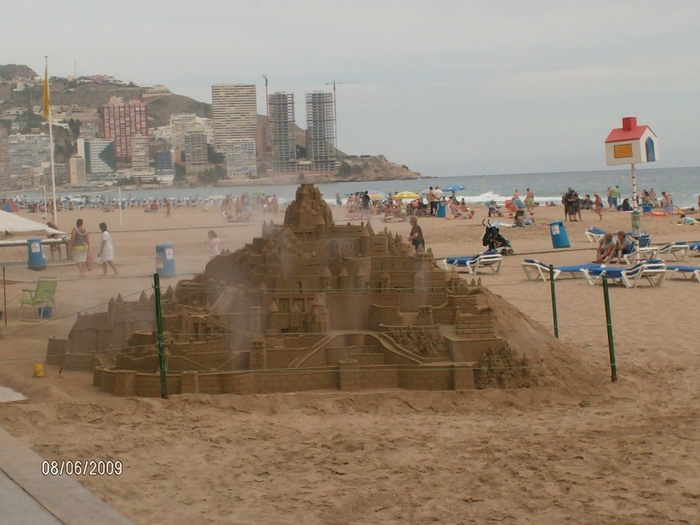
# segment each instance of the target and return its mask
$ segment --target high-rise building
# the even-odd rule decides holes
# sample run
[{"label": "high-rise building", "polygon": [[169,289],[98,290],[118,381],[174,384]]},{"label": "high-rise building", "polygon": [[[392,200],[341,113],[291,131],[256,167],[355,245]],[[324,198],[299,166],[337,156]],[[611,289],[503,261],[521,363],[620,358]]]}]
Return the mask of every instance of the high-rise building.
[{"label": "high-rise building", "polygon": [[245,140],[252,139],[255,143],[257,124],[257,111],[256,86],[245,84],[221,84],[212,86],[212,108],[214,135],[214,146],[217,152],[226,153],[228,142],[232,140]]},{"label": "high-rise building", "polygon": [[187,165],[200,164],[208,163],[208,149],[206,131],[194,129],[186,132],[184,136],[184,143],[185,161]]},{"label": "high-rise building", "polygon": [[108,104],[103,106],[103,116],[104,138],[113,140],[115,144],[115,154],[118,162],[129,162],[132,157],[132,137],[136,135],[148,136],[147,112],[146,105],[140,101],[133,100],[125,104],[120,97],[112,96]]},{"label": "high-rise building", "polygon": [[96,176],[111,174],[116,171],[116,162],[114,141],[105,139],[96,139],[92,140],[78,139],[77,150],[77,154],[81,156],[85,159],[86,175]]},{"label": "high-rise building", "polygon": [[337,170],[338,164],[337,156],[333,147],[335,135],[335,119],[333,99],[332,93],[322,92],[312,92],[306,94],[307,132],[307,153],[314,171],[320,171],[324,172]]},{"label": "high-rise building", "polygon": [[231,179],[248,179],[257,177],[256,146],[254,137],[247,139],[237,139],[229,141],[227,145],[226,157],[227,165],[227,176]]},{"label": "high-rise building", "polygon": [[136,135],[132,137],[132,172],[144,172],[149,171],[149,136]]},{"label": "high-rise building", "polygon": [[10,135],[8,141],[10,161],[10,172],[14,175],[20,175],[26,172],[34,169],[41,168],[43,163],[50,163],[51,159],[51,148],[49,135],[43,134],[16,134]]},{"label": "high-rise building", "polygon": [[70,183],[74,185],[82,185],[86,183],[86,163],[84,157],[74,155],[69,159],[70,179]]},{"label": "high-rise building", "polygon": [[277,172],[296,172],[297,168],[294,112],[294,94],[277,92],[269,96],[268,104],[269,108],[269,122],[268,122],[272,152],[273,170]]},{"label": "high-rise building", "polygon": [[0,188],[5,190],[10,189],[11,185],[10,157],[9,148],[9,137],[7,129],[2,125],[0,125]]},{"label": "high-rise building", "polygon": [[197,128],[197,122],[195,113],[189,114],[173,114],[170,119],[171,137],[172,146],[174,149],[183,150],[185,149],[185,134],[186,132]]}]

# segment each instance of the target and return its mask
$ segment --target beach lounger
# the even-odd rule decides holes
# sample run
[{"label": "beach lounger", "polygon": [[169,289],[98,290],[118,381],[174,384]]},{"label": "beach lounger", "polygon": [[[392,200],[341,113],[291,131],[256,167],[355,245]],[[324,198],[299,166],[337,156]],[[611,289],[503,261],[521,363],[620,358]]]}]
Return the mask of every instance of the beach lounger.
[{"label": "beach lounger", "polygon": [[670,272],[669,279],[673,279],[675,275],[676,276],[682,276],[685,280],[689,280],[696,279],[700,282],[700,267],[695,266],[675,265],[667,265],[667,271]]},{"label": "beach lounger", "polygon": [[627,264],[634,264],[638,259],[642,261],[649,260],[653,260],[658,259],[659,255],[659,247],[654,247],[649,246],[647,247],[639,247],[638,251],[636,250],[622,256]]},{"label": "beach lounger", "polygon": [[480,268],[489,268],[495,273],[499,273],[502,260],[502,256],[498,251],[490,250],[474,256],[466,256],[460,257],[456,256],[446,257],[443,261],[446,270],[450,270],[454,269],[458,271],[463,268],[470,274],[474,275],[478,272]]},{"label": "beach lounger", "polygon": [[658,253],[671,256],[677,261],[681,261],[685,259],[690,250],[690,244],[686,241],[676,241],[668,244],[662,247],[658,248]]},{"label": "beach lounger", "polygon": [[700,242],[692,242],[690,243],[689,244],[689,254],[693,255],[694,256],[700,255]]},{"label": "beach lounger", "polygon": [[597,243],[606,235],[606,231],[596,227],[592,227],[585,230],[585,234],[588,239],[590,243]]},{"label": "beach lounger", "polygon": [[650,260],[642,261],[629,268],[608,267],[597,269],[583,269],[581,270],[590,285],[602,283],[602,278],[604,274],[611,284],[623,285],[628,288],[636,288],[642,280],[646,280],[650,286],[660,286],[666,276],[667,268],[663,260],[654,259]]},{"label": "beach lounger", "polygon": [[[522,266],[528,280],[539,280],[548,281],[550,274],[549,265],[534,259],[524,259]],[[567,274],[574,278],[580,275],[581,270],[585,268],[589,270],[603,268],[604,266],[598,263],[583,263],[585,264],[553,267],[553,277],[555,281],[561,274]]]}]

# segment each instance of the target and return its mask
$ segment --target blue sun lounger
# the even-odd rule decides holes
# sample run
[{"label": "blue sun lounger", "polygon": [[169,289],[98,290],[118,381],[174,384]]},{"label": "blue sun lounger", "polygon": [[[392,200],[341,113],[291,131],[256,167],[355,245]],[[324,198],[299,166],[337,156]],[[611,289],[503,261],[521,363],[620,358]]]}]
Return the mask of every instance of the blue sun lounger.
[{"label": "blue sun lounger", "polygon": [[690,250],[690,244],[686,241],[676,241],[659,248],[659,254],[663,254],[673,256],[676,261],[683,261]]},{"label": "blue sun lounger", "polygon": [[597,269],[581,269],[589,284],[594,285],[602,282],[602,278],[605,274],[611,284],[623,285],[628,288],[636,288],[640,282],[644,279],[652,286],[660,286],[665,278],[667,271],[666,264],[659,259],[642,261],[629,268],[615,267],[608,267]]},{"label": "blue sun lounger", "polygon": [[677,265],[668,265],[666,270],[670,272],[669,279],[673,279],[673,277],[678,275],[683,277],[685,280],[689,280],[696,279],[700,282],[700,267],[695,266]]},{"label": "blue sun lounger", "polygon": [[478,273],[479,269],[487,267],[495,273],[499,273],[502,260],[502,256],[497,250],[489,250],[473,256],[453,256],[447,257],[442,261],[446,270],[454,270],[458,271],[463,267],[468,273],[473,275]]},{"label": "blue sun lounger", "polygon": [[[549,266],[541,261],[533,259],[524,259],[522,266],[528,280],[540,280],[547,281],[550,275]],[[553,267],[553,277],[555,281],[561,274],[567,274],[574,278],[580,275],[582,269],[594,270],[604,268],[604,265],[597,263],[582,263],[584,264]]]}]

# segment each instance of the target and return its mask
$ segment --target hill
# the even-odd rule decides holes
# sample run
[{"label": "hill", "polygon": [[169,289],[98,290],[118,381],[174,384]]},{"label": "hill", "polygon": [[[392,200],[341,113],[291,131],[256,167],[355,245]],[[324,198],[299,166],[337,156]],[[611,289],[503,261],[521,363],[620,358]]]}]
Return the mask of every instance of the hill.
[{"label": "hill", "polygon": [[24,78],[32,79],[38,76],[37,73],[27,66],[23,65],[10,64],[4,65],[0,65],[0,79],[7,81],[11,81],[12,79],[17,77]]}]

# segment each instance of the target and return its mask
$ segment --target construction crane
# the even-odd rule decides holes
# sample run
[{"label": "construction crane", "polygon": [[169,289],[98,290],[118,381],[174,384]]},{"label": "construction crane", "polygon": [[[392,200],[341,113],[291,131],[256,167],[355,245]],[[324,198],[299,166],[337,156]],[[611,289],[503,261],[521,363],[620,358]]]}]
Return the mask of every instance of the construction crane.
[{"label": "construction crane", "polygon": [[331,82],[327,82],[325,85],[333,85],[333,93],[334,115],[334,147],[336,156],[337,156],[338,148],[337,116],[337,108],[336,89],[336,85],[355,84],[360,84],[364,81],[339,81],[335,79]]}]

